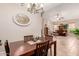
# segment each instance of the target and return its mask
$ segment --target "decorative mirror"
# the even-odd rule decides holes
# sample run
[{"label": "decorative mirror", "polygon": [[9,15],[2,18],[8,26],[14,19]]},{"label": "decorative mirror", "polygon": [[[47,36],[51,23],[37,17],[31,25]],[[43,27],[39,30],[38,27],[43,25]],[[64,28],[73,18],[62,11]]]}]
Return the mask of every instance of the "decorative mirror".
[{"label": "decorative mirror", "polygon": [[15,16],[14,17],[13,21],[18,25],[22,26],[26,26],[30,24],[30,20],[27,15],[23,14],[18,14]]}]

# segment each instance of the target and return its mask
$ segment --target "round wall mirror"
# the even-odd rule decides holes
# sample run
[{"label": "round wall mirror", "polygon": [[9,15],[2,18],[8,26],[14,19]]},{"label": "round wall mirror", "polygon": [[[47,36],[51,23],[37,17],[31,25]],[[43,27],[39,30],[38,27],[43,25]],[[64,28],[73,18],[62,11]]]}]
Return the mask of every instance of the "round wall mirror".
[{"label": "round wall mirror", "polygon": [[16,17],[15,15],[13,20],[17,25],[24,26],[29,25],[30,24],[30,20],[27,15],[23,14],[17,14]]}]

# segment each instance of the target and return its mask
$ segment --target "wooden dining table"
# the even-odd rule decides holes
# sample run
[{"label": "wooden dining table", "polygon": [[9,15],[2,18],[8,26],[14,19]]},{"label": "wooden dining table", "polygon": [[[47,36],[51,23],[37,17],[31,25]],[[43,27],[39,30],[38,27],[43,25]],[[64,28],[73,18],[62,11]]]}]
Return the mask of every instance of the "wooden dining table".
[{"label": "wooden dining table", "polygon": [[[30,56],[34,54],[36,49],[36,44],[30,44],[27,42],[21,41],[18,41],[10,43],[9,48],[10,46],[10,56]],[[51,46],[52,45],[54,45],[54,56],[56,56],[56,41],[50,41],[49,44],[50,47],[48,48],[52,49]],[[40,41],[43,42],[43,40]]]}]

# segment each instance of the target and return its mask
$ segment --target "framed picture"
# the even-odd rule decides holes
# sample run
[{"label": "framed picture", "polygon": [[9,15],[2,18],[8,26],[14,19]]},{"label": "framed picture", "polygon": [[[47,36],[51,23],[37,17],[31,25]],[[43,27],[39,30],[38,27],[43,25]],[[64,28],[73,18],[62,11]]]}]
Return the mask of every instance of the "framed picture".
[{"label": "framed picture", "polygon": [[26,26],[30,24],[31,21],[30,20],[27,15],[23,14],[17,14],[17,15],[13,17],[13,22],[18,25],[22,26]]}]

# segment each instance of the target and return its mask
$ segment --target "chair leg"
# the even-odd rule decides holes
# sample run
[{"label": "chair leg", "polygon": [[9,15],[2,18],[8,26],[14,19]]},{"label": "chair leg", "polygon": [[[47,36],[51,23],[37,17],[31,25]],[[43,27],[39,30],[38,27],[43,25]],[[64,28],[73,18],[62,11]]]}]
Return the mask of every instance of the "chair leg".
[{"label": "chair leg", "polygon": [[57,42],[55,40],[54,45],[54,56],[56,56],[56,54]]},{"label": "chair leg", "polygon": [[50,56],[52,56],[52,45],[50,48]]},{"label": "chair leg", "polygon": [[9,53],[6,53],[6,56],[10,56]]}]

